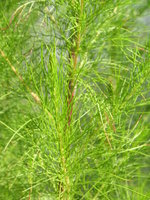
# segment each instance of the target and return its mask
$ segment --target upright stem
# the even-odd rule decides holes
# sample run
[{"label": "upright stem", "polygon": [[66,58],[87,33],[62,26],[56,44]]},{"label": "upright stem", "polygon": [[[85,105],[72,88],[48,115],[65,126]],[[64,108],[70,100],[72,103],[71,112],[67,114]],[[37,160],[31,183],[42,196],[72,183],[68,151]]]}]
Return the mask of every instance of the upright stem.
[{"label": "upright stem", "polygon": [[[75,47],[72,47],[71,49],[70,58],[73,63],[73,65],[71,62],[72,66],[71,73],[69,74],[69,78],[68,95],[68,125],[70,126],[73,110],[73,104],[75,92],[75,79],[74,75],[76,70],[78,58],[79,49],[80,45],[81,30],[79,29],[81,28],[80,25],[81,25],[79,20],[78,22],[78,19],[77,22],[79,25],[76,32],[77,32],[77,33],[74,38],[75,42]],[[83,14],[83,8],[84,0],[81,0],[81,4],[80,7],[81,5],[80,16],[80,21],[81,19],[81,18]],[[71,2],[74,3],[74,1]],[[74,44],[74,41],[73,42]]]},{"label": "upright stem", "polygon": [[83,10],[84,0],[81,0],[81,18],[83,14]]},{"label": "upright stem", "polygon": [[[72,45],[69,55],[70,59],[70,63],[72,67],[70,72],[69,75],[68,94],[67,104],[68,106],[67,114],[68,126],[70,126],[73,110],[73,104],[75,92],[75,77],[74,75],[76,70],[78,58],[80,43],[81,32],[80,28],[81,28],[80,20],[83,14],[83,0],[81,0],[81,9],[80,13],[79,20],[77,18],[78,27],[76,31],[76,35],[75,35],[73,40],[72,43],[73,45],[75,42],[75,47]],[[59,184],[59,193],[62,194],[62,198],[61,196],[60,199],[67,200],[71,199],[70,198],[70,180],[68,174],[66,163],[66,159],[64,150],[62,142],[63,141],[61,137],[60,139],[60,143],[61,157],[62,167],[65,178],[65,185],[61,181]],[[74,4],[74,0],[72,0],[72,4]]]}]

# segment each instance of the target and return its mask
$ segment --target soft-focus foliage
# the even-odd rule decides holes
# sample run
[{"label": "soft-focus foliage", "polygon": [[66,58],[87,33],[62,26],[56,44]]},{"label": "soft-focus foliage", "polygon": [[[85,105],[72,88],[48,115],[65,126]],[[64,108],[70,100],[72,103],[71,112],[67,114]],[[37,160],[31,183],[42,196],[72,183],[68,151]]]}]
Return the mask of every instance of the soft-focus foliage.
[{"label": "soft-focus foliage", "polygon": [[149,134],[150,108],[150,43],[149,39],[150,1],[141,0],[47,0],[21,1],[17,0],[0,0],[0,7],[0,199],[15,200],[23,199],[44,200],[50,199],[77,200],[150,200],[150,138]]}]

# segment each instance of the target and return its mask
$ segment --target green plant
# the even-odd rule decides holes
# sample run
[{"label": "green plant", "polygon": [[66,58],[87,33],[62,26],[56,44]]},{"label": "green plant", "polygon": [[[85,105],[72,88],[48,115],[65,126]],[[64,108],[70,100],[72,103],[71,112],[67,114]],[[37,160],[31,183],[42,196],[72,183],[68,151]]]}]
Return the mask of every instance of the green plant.
[{"label": "green plant", "polygon": [[150,81],[149,77],[150,69],[149,58],[150,54],[148,36],[147,38],[148,27],[140,22],[149,4],[145,1],[118,0],[114,1],[82,0],[56,0],[20,1],[14,0],[10,2],[0,3],[0,8],[4,7],[0,13],[1,22],[0,53],[1,69],[0,80],[1,92],[0,99],[1,103],[0,122],[1,132],[0,161],[0,199],[42,199],[61,199],[65,200],[80,199],[86,200],[108,199],[121,200],[132,199],[145,200],[150,198],[149,185],[149,139],[149,95]]}]

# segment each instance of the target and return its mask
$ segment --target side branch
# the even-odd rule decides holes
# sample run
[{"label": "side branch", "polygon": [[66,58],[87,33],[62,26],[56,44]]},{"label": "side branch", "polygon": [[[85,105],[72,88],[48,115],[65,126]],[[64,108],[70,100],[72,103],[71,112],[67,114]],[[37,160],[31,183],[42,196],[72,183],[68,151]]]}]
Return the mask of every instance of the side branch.
[{"label": "side branch", "polygon": [[22,76],[18,73],[16,69],[12,64],[3,51],[0,49],[0,53],[2,57],[3,57],[10,67],[12,71],[13,71],[20,81],[25,87],[29,92],[35,101],[36,103],[40,104],[41,102],[41,101],[37,94],[34,93],[25,83]]}]

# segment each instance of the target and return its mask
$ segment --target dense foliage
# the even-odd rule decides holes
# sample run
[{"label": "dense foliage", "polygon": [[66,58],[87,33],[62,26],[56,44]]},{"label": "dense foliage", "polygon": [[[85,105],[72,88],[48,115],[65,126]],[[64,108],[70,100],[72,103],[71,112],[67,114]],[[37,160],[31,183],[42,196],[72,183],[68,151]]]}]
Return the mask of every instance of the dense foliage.
[{"label": "dense foliage", "polygon": [[146,200],[150,199],[150,138],[149,134],[150,108],[150,43],[149,39],[150,5],[150,0],[36,0],[30,1],[24,0],[0,0],[0,7],[0,200],[19,200],[23,199],[36,200],[58,199],[69,200]]}]

